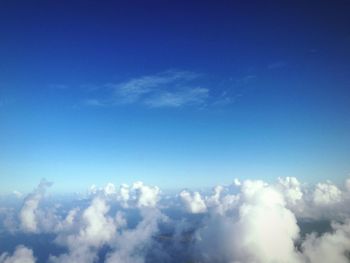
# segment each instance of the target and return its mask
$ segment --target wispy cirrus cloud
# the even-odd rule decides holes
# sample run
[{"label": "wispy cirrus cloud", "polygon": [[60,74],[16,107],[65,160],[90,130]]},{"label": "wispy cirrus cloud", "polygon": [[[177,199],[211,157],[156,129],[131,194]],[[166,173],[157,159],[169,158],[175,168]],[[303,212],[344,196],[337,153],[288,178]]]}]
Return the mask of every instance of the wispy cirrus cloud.
[{"label": "wispy cirrus cloud", "polygon": [[54,83],[56,84],[50,84],[49,87],[50,89],[61,90],[65,90],[70,88],[68,85],[64,84],[60,84]]},{"label": "wispy cirrus cloud", "polygon": [[109,83],[104,85],[104,92],[98,91],[99,96],[85,100],[85,104],[91,106],[112,106],[134,104],[139,104],[150,108],[171,107],[179,107],[195,105],[201,106],[206,104],[210,96],[210,89],[199,86],[200,78],[200,74],[194,73],[195,72],[170,70],[152,75],[142,76],[137,78],[133,78],[120,83]]},{"label": "wispy cirrus cloud", "polygon": [[184,105],[204,105],[209,96],[209,90],[205,88],[196,87],[198,88],[190,88],[182,91],[172,92],[162,92],[145,100],[145,105],[152,107],[180,107]]},{"label": "wispy cirrus cloud", "polygon": [[283,61],[278,61],[271,63],[266,67],[270,70],[283,68],[287,66],[287,62]]}]

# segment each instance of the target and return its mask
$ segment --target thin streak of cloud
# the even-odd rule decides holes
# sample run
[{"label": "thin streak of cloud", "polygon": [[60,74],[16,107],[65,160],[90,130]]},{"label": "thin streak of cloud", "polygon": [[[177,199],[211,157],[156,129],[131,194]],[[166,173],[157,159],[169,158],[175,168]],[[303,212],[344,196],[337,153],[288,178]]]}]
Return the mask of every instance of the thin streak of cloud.
[{"label": "thin streak of cloud", "polygon": [[62,90],[69,89],[69,86],[65,84],[50,84],[49,87],[51,89],[58,90]]},{"label": "thin streak of cloud", "polygon": [[97,99],[86,99],[88,100],[84,100],[84,105],[96,107],[102,107],[107,106],[106,104],[101,101]]},{"label": "thin streak of cloud", "polygon": [[168,70],[156,74],[137,77],[125,81],[113,83],[108,83],[99,86],[93,85],[94,89],[89,89],[89,97],[83,101],[83,105],[94,107],[113,107],[131,105],[135,105],[150,108],[169,108],[196,107],[201,109],[211,107],[225,107],[234,103],[243,95],[248,86],[252,86],[256,82],[257,76],[253,74],[246,75],[240,78],[232,80],[234,82],[229,84],[234,88],[226,88],[218,87],[216,82],[216,89],[208,88],[214,84],[206,82],[202,75],[195,72],[175,70]]},{"label": "thin streak of cloud", "polygon": [[139,104],[150,108],[173,107],[178,107],[198,105],[203,105],[208,101],[210,90],[206,88],[198,87],[199,77],[200,75],[196,73],[187,71],[178,71],[170,70],[161,73],[134,78],[124,82],[118,83],[109,83],[103,86],[109,90],[109,94],[103,98],[99,97],[85,100],[83,104],[91,106],[113,106],[135,104]]},{"label": "thin streak of cloud", "polygon": [[267,68],[271,70],[276,69],[283,68],[287,66],[287,63],[283,61],[278,61],[274,62],[268,65]]},{"label": "thin streak of cloud", "polygon": [[139,78],[135,78],[130,80],[126,82],[115,85],[110,87],[114,87],[115,94],[114,94],[117,98],[120,97],[127,103],[131,103],[136,101],[144,95],[157,92],[157,91],[167,89],[166,85],[167,86],[179,85],[181,90],[183,84],[198,77],[199,75],[191,72],[183,71],[167,71],[154,75],[144,76]]},{"label": "thin streak of cloud", "polygon": [[244,86],[249,84],[258,77],[255,75],[247,75],[241,78],[236,80],[236,85],[239,86]]},{"label": "thin streak of cloud", "polygon": [[172,93],[170,92],[164,92],[160,93],[153,97],[145,101],[145,105],[152,107],[180,107],[184,105],[203,105],[209,97],[209,90],[205,88],[191,88],[181,92]]}]

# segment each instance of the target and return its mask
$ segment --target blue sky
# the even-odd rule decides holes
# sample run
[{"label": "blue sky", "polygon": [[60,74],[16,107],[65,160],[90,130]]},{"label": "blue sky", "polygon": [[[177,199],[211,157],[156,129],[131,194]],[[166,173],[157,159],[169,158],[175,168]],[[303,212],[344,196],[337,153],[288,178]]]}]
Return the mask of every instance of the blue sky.
[{"label": "blue sky", "polygon": [[140,180],[166,188],[204,187],[219,183],[229,183],[235,178],[260,178],[268,181],[280,176],[296,176],[309,183],[329,179],[339,183],[350,174],[350,17],[350,2],[333,0],[330,4],[313,1],[225,1],[221,2],[179,1],[16,1],[1,2],[0,87],[0,192],[29,191],[42,177],[54,182],[56,191],[81,191],[93,184],[102,185],[110,181],[118,183]]}]

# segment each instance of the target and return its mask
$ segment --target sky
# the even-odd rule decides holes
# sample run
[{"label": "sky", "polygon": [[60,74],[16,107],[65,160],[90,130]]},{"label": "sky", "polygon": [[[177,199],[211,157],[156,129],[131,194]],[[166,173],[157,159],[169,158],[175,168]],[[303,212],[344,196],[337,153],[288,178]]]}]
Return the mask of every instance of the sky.
[{"label": "sky", "polygon": [[108,182],[127,183],[139,180],[168,189],[187,187],[198,188],[233,182],[233,178],[273,180],[278,177],[296,176],[306,182],[312,183],[329,179],[336,183],[342,183],[350,174],[350,11],[350,1],[206,1],[66,1],[26,1],[13,0],[0,2],[0,192],[29,191],[43,178],[55,183],[53,191],[68,192],[85,190],[92,184],[103,185]]}]

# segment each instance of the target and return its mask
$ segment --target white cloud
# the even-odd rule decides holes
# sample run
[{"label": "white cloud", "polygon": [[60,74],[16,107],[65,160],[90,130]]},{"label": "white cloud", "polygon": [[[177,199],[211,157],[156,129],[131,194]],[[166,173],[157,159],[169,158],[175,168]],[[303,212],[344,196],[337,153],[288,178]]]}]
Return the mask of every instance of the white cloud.
[{"label": "white cloud", "polygon": [[179,195],[181,200],[185,206],[185,208],[188,212],[196,214],[197,213],[203,213],[207,211],[207,209],[203,199],[202,198],[199,192],[194,192],[192,195],[190,192],[183,190]]},{"label": "white cloud", "polygon": [[51,89],[61,90],[65,90],[70,88],[68,85],[64,84],[50,84],[49,87]]},{"label": "white cloud", "polygon": [[106,216],[109,209],[108,205],[106,203],[103,199],[96,197],[92,202],[90,206],[83,212],[82,217],[84,228],[80,229],[77,241],[89,244],[98,247],[103,243],[111,239],[113,235],[116,230],[116,226],[115,226],[112,218]]},{"label": "white cloud", "polygon": [[110,84],[109,86],[114,88],[115,96],[119,99],[124,103],[132,103],[142,99],[143,96],[155,93],[160,90],[165,90],[167,89],[166,85],[171,86],[175,84],[179,84],[195,79],[199,75],[192,72],[182,71],[178,71],[170,70],[172,71],[167,71],[153,75],[144,76],[137,78],[132,79],[128,81],[118,84]]},{"label": "white cloud", "polygon": [[110,183],[109,183],[105,186],[104,191],[105,195],[111,195],[116,194],[116,189],[114,184]]},{"label": "white cloud", "polygon": [[[269,185],[261,181],[244,181],[239,191],[231,205],[231,209],[218,209],[226,196],[232,196],[222,187],[215,189],[213,195],[206,198],[207,204],[212,204],[216,209],[212,210],[208,220],[197,234],[197,248],[199,252],[199,259],[205,262],[238,262],[242,263],[249,262],[267,263],[278,262],[304,263],[349,262],[350,257],[350,211],[349,207],[350,199],[348,192],[343,192],[333,184],[329,182],[317,184],[314,189],[303,187],[295,177],[279,178],[277,185]],[[326,232],[320,236],[313,233],[304,238],[300,236],[299,227],[297,223],[298,218],[308,218],[317,224],[318,220],[333,219],[339,221],[333,225],[333,232]],[[346,223],[341,222],[344,218]]]},{"label": "white cloud", "polygon": [[98,99],[86,99],[85,101],[84,99],[84,103],[86,106],[90,106],[101,107],[107,106],[109,105],[104,102]]},{"label": "white cloud", "polygon": [[95,184],[91,185],[88,191],[88,194],[93,195],[95,195],[99,190]]},{"label": "white cloud", "polygon": [[114,217],[108,216],[109,208],[104,195],[94,197],[89,206],[79,215],[77,209],[70,211],[61,226],[58,233],[57,243],[68,248],[68,253],[50,257],[50,262],[55,263],[71,262],[84,263],[90,263],[95,262],[98,258],[98,251],[102,246],[107,245],[112,249],[108,254],[106,262],[142,262],[146,252],[146,248],[150,247],[152,243],[152,236],[158,231],[158,222],[165,219],[164,215],[157,209],[153,207],[155,204],[154,188],[146,186],[139,182],[134,184],[132,188],[138,189],[138,195],[136,204],[142,216],[142,220],[137,224],[136,228],[128,229],[126,219],[123,215],[123,213],[117,212]]},{"label": "white cloud", "polygon": [[196,105],[203,105],[209,100],[209,89],[198,86],[199,78],[199,74],[187,71],[168,70],[167,71],[152,75],[142,76],[138,78],[133,78],[127,81],[119,83],[109,83],[104,86],[112,93],[106,92],[105,97],[97,97],[84,100],[86,105],[95,106],[108,106],[134,104],[138,104],[153,108],[168,107],[178,107]]},{"label": "white cloud", "polygon": [[209,97],[209,90],[205,88],[188,88],[182,91],[172,92],[166,91],[155,94],[149,98],[144,101],[145,105],[156,108],[161,107],[180,107],[186,105],[203,105]]},{"label": "white cloud", "polygon": [[[51,262],[76,262],[83,263],[94,262],[97,256],[98,249],[103,245],[109,242],[115,236],[118,225],[116,220],[107,215],[109,208],[105,200],[100,197],[95,197],[87,208],[83,212],[80,218],[76,219],[79,222],[76,222],[77,228],[70,228],[68,232],[63,231],[58,234],[57,241],[58,243],[67,247],[69,251],[67,254],[64,254],[57,257],[53,256],[50,259]],[[76,217],[76,210],[72,210],[65,219],[68,225],[72,225],[74,220]]]},{"label": "white cloud", "polygon": [[[270,263],[278,262],[287,263],[304,263],[349,262],[350,244],[350,192],[345,181],[345,187],[338,187],[328,181],[319,183],[312,187],[301,183],[294,177],[278,178],[275,184],[248,180],[241,182],[236,179],[232,185],[214,187],[212,193],[204,193],[185,191],[171,197],[162,195],[159,187],[146,185],[141,182],[136,182],[130,186],[124,184],[117,188],[112,182],[101,188],[94,186],[86,198],[80,199],[75,207],[67,209],[59,205],[57,210],[40,205],[46,188],[51,185],[44,181],[29,195],[25,198],[23,206],[17,211],[20,225],[15,235],[20,231],[34,233],[39,236],[41,232],[56,234],[55,243],[67,249],[66,253],[50,257],[47,262],[56,263],[70,262],[85,263],[97,262],[102,248],[107,249],[105,263],[129,262],[131,263],[146,262],[149,254],[160,256],[153,262],[165,262],[159,257],[169,252],[168,258],[177,253],[187,254],[189,261],[209,262]],[[20,245],[13,254],[3,253],[0,257],[0,263],[23,262],[35,262],[33,251]],[[300,222],[305,219],[314,222],[333,220],[331,231],[318,234],[313,233],[305,235]],[[188,213],[179,212],[184,207]],[[21,257],[29,261],[21,261]],[[162,243],[165,239],[166,245]]]},{"label": "white cloud", "polygon": [[[217,206],[221,204],[221,200],[222,192],[224,191],[224,187],[220,185],[216,186],[215,186],[213,190],[213,194],[207,198],[207,204],[210,206]],[[180,194],[181,196],[181,193]]]},{"label": "white cloud", "polygon": [[59,257],[54,256],[50,256],[49,261],[51,263],[64,263],[68,262],[85,263],[92,263],[96,261],[97,257],[97,252],[95,249],[89,248],[90,247],[80,245],[79,247],[78,245],[73,249],[71,249],[69,253],[60,255]]},{"label": "white cloud", "polygon": [[128,185],[126,184],[122,184],[119,189],[119,194],[117,198],[120,203],[122,207],[128,207],[128,202],[130,199],[130,189]]},{"label": "white cloud", "polygon": [[278,178],[278,182],[277,186],[283,193],[284,197],[285,197],[288,204],[292,205],[292,206],[297,204],[298,202],[302,200],[303,196],[303,191],[302,193],[300,182],[294,177],[287,177],[283,178]]},{"label": "white cloud", "polygon": [[72,229],[76,221],[76,219],[80,210],[79,208],[75,208],[71,210],[70,210],[66,216],[65,218],[60,221],[59,220],[55,226],[54,232],[59,233],[68,231]]},{"label": "white cloud", "polygon": [[314,191],[313,198],[315,204],[320,205],[325,205],[338,202],[341,201],[341,192],[335,185],[328,181],[325,183],[318,183]]},{"label": "white cloud", "polygon": [[51,183],[48,182],[44,180],[42,180],[37,188],[30,194],[25,198],[24,203],[21,209],[19,216],[20,219],[21,227],[25,232],[37,232],[38,230],[38,208],[40,200],[42,199],[45,193],[47,187],[51,186]]},{"label": "white cloud", "polygon": [[112,244],[113,251],[107,255],[106,263],[117,263],[121,262],[130,263],[141,263],[145,261],[145,255],[148,249],[152,248],[152,244],[154,247],[153,235],[157,233],[158,229],[158,222],[166,219],[162,213],[158,210],[153,208],[141,208],[142,219],[134,229],[127,229],[122,231],[120,235],[117,235]]},{"label": "white cloud", "polygon": [[32,250],[27,248],[24,246],[21,245],[17,247],[13,254],[14,255],[8,255],[8,253],[4,253],[0,255],[0,263],[35,263],[36,261],[34,255],[33,257],[33,252]]},{"label": "white cloud", "polygon": [[346,190],[349,192],[350,192],[350,179],[347,179],[345,183]]},{"label": "white cloud", "polygon": [[151,187],[153,186],[148,186],[139,181],[140,182],[136,182],[132,185],[131,190],[133,190],[134,198],[138,207],[155,207],[158,201],[159,197],[160,190],[157,186]]},{"label": "white cloud", "polygon": [[[157,231],[158,221],[165,218],[162,214],[156,207],[159,197],[160,189],[155,186],[149,186],[145,185],[141,182],[136,182],[130,187],[123,184],[117,192],[113,183],[108,183],[104,188],[92,187],[90,193],[93,198],[89,206],[80,213],[78,208],[72,209],[56,228],[58,234],[56,242],[62,246],[67,247],[68,253],[50,257],[50,262],[55,263],[71,262],[86,263],[91,263],[98,259],[98,250],[106,244],[112,249],[108,256],[108,262],[136,262],[142,259],[144,255],[138,250],[148,246],[151,242],[152,235]],[[119,204],[125,208],[139,209],[143,219],[138,224],[135,229],[128,229],[126,219],[121,211],[117,211],[114,217],[109,215],[110,209],[108,202]]]},{"label": "white cloud", "polygon": [[125,184],[120,185],[118,191],[113,183],[108,183],[104,188],[100,188],[95,185],[91,186],[88,192],[89,195],[94,196],[102,196],[107,197],[117,203],[124,208],[128,208],[137,207],[139,208],[144,207],[155,207],[160,197],[160,191],[159,187],[146,185],[142,181],[138,181],[129,186]]},{"label": "white cloud", "polygon": [[274,62],[268,65],[267,68],[271,70],[274,69],[279,69],[287,66],[287,63],[284,61],[278,61]]},{"label": "white cloud", "polygon": [[305,184],[301,184],[296,178],[291,177],[287,178],[279,178],[278,183],[274,186],[281,192],[285,199],[288,207],[299,219],[314,220],[344,220],[350,217],[350,208],[349,204],[350,200],[350,193],[346,189],[346,181],[345,184],[345,191],[343,191],[335,185],[329,181],[317,183],[315,186],[309,186]]},{"label": "white cloud", "polygon": [[314,233],[308,236],[302,245],[302,249],[305,260],[305,262],[320,263],[327,263],[331,262],[344,263],[348,263],[350,259],[350,222],[349,220],[343,224],[333,224],[333,233],[325,233],[319,237]]},{"label": "white cloud", "polygon": [[15,189],[12,193],[18,198],[20,198],[24,195],[22,193],[16,190]]},{"label": "white cloud", "polygon": [[241,193],[241,203],[238,209],[238,215],[232,216],[216,214],[211,217],[207,225],[202,228],[198,233],[198,246],[200,253],[200,257],[205,262],[259,262],[263,263],[280,262],[294,262],[298,257],[294,247],[294,242],[298,237],[299,231],[294,214],[285,207],[283,196],[273,188],[260,181],[246,181],[242,184]]}]

